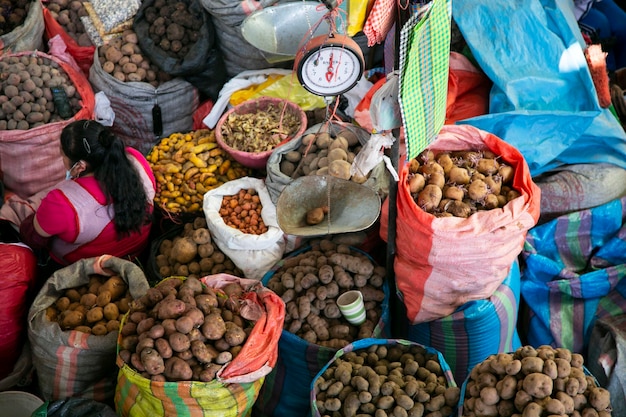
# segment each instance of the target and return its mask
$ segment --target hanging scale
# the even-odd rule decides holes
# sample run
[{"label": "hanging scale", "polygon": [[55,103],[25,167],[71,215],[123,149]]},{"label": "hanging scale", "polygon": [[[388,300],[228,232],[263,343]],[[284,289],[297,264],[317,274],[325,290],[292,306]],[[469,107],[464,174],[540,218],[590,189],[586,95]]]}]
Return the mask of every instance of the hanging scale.
[{"label": "hanging scale", "polygon": [[299,81],[306,90],[316,95],[326,97],[337,96],[348,91],[354,87],[362,76],[365,67],[363,54],[359,46],[353,39],[346,35],[331,32],[330,34],[317,36],[308,41],[306,45],[297,52],[294,62],[294,68],[297,73]]}]

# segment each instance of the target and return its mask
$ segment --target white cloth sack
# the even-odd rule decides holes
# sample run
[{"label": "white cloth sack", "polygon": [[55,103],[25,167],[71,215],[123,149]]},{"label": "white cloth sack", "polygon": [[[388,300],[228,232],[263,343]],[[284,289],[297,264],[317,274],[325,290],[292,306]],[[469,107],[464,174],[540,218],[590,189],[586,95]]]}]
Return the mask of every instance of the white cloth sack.
[{"label": "white cloth sack", "polygon": [[[263,180],[250,177],[244,177],[228,182],[217,188],[210,190],[204,195],[203,208],[208,228],[215,243],[223,253],[229,257],[233,262],[244,274],[246,278],[259,280],[282,258],[285,251],[286,243],[285,235],[278,225],[276,208],[271,199]],[[219,213],[223,197],[234,195],[242,189],[254,189],[258,193],[262,207],[261,217],[268,228],[268,232],[258,235],[245,233],[226,224]]]}]

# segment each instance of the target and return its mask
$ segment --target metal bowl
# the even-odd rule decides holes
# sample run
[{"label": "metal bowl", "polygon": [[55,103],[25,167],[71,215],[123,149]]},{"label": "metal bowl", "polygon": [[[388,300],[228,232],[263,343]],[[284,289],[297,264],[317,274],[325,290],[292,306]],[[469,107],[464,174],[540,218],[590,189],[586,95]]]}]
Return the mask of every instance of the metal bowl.
[{"label": "metal bowl", "polygon": [[[380,198],[376,192],[368,187],[351,181],[329,176],[318,176],[312,175],[297,178],[288,184],[281,193],[277,201],[277,219],[280,227],[284,233],[297,236],[316,236],[354,232],[366,229],[376,222],[380,213],[381,207]],[[328,205],[330,209],[323,222],[316,225],[308,225],[305,220],[307,212],[312,209]]]},{"label": "metal bowl", "polygon": [[311,30],[329,10],[321,3],[316,1],[295,1],[265,8],[254,12],[241,23],[241,31],[244,39],[259,50],[269,63],[275,63],[293,60],[300,45],[310,37],[329,33],[330,27],[324,18],[311,34]]}]

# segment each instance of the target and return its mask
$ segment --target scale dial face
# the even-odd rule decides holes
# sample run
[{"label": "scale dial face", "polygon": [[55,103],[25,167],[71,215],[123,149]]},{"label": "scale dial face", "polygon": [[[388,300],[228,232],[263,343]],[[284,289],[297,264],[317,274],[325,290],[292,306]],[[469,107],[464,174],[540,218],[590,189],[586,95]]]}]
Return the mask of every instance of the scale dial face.
[{"label": "scale dial face", "polygon": [[343,93],[354,87],[363,74],[364,66],[362,55],[352,48],[342,44],[327,43],[307,52],[298,63],[298,75],[300,83],[311,93],[321,96],[335,96]]}]

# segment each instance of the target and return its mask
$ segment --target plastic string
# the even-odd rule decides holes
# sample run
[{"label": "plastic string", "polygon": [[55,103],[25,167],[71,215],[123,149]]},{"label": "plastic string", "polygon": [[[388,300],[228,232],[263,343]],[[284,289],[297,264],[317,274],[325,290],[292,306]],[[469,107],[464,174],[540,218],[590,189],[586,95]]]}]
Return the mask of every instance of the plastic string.
[{"label": "plastic string", "polygon": [[[316,136],[322,132],[330,132],[331,122],[333,120],[342,121],[336,115],[336,111],[338,107],[339,100],[335,100],[335,103],[332,112],[328,114],[329,107],[327,104],[327,117],[324,123],[320,123],[319,127],[315,133],[311,132]],[[307,145],[303,153],[303,155],[290,178],[293,180],[295,175],[298,173],[302,166],[305,157],[307,156],[311,146],[312,146],[315,141],[311,140]]]},{"label": "plastic string", "polygon": [[[316,32],[316,31],[324,20],[328,22],[330,28],[327,39],[331,38],[333,33],[337,31],[336,21],[339,20],[341,23],[341,27],[345,29],[346,22],[342,14],[346,12],[337,7],[327,12],[312,25],[310,23],[308,13],[307,16],[307,23],[309,23],[309,29],[299,44],[297,51],[304,51],[306,46],[312,38],[312,34]],[[291,82],[286,96],[291,100],[294,83],[297,82],[295,71],[292,71],[291,78]],[[279,121],[279,129],[282,130],[284,117],[287,105],[284,105],[281,111],[281,115]],[[317,6],[317,10],[325,6],[321,4]],[[335,114],[337,105],[331,114]],[[339,6],[343,0],[340,0],[338,3]],[[283,140],[281,144],[285,141]]]}]

